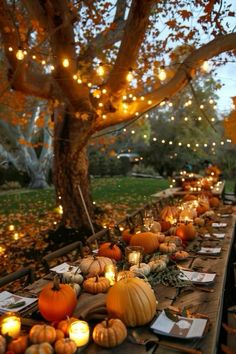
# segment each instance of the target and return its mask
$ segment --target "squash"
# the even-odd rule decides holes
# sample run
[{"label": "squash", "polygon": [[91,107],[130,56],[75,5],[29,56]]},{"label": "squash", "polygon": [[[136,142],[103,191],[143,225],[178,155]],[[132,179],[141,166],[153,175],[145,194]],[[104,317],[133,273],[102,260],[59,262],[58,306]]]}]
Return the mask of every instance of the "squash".
[{"label": "squash", "polygon": [[79,296],[81,290],[81,286],[77,283],[69,283],[68,285],[72,288],[75,293],[76,297],[78,297],[78,294]]},{"label": "squash", "polygon": [[105,273],[104,272],[106,265],[113,264],[112,260],[110,258],[106,257],[93,256],[89,256],[87,257],[82,259],[80,264],[80,268],[83,274],[88,274],[91,276],[99,275],[103,273]]},{"label": "squash", "polygon": [[115,243],[111,242],[105,242],[99,246],[98,252],[98,256],[108,257],[109,258],[114,259],[117,261],[121,260],[122,256],[122,254],[121,250]]},{"label": "squash", "polygon": [[65,337],[65,336],[62,330],[58,329],[56,329],[56,336],[55,341],[56,341]]},{"label": "squash", "polygon": [[[173,236],[174,235],[170,236],[166,236],[165,242],[168,242],[175,243],[177,247],[182,246],[182,240],[177,236]],[[175,231],[176,233],[176,230]]]},{"label": "squash", "polygon": [[158,232],[156,233],[159,243],[165,242],[165,238],[166,238],[165,234],[161,232]]},{"label": "squash", "polygon": [[111,317],[118,318],[128,326],[134,327],[144,325],[152,320],[156,312],[157,303],[155,295],[150,285],[142,279],[134,277],[136,278],[127,278],[115,283],[109,290],[106,299],[106,305],[108,313]]},{"label": "squash", "polygon": [[129,244],[132,237],[135,233],[135,228],[130,228],[132,229],[125,229],[122,233],[122,240],[127,244]]},{"label": "squash", "polygon": [[158,249],[159,247],[159,243],[157,235],[151,232],[141,232],[143,233],[138,233],[134,235],[130,241],[130,246],[140,246],[144,248],[144,252],[147,253],[152,253]]},{"label": "squash", "polygon": [[148,276],[151,270],[149,265],[145,263],[141,263],[138,265],[134,265],[130,267],[130,271],[134,272],[137,276],[141,275]]},{"label": "squash", "polygon": [[78,273],[74,273],[67,271],[68,272],[64,272],[62,276],[64,282],[69,283],[75,283],[80,284],[82,283],[84,279],[82,275]]},{"label": "squash", "polygon": [[176,231],[176,235],[182,239],[182,241],[189,241],[193,240],[196,236],[196,230],[192,223],[187,223],[189,224],[181,224],[177,227]]},{"label": "squash", "polygon": [[209,204],[211,208],[218,208],[220,206],[220,202],[219,198],[215,197],[211,197],[210,199],[209,197]]},{"label": "squash", "polygon": [[6,351],[6,338],[4,336],[0,335],[0,354],[4,354]]},{"label": "squash", "polygon": [[34,344],[27,348],[25,352],[25,354],[52,354],[54,351],[53,347],[47,342],[44,342],[40,344]]},{"label": "squash", "polygon": [[42,290],[39,295],[38,303],[38,307],[41,314],[46,320],[51,321],[59,321],[71,315],[77,303],[77,299],[74,290],[67,284],[59,284],[59,280],[58,277],[54,277],[54,282],[46,285]]},{"label": "squash", "polygon": [[187,194],[183,197],[183,201],[187,201],[185,202],[189,201],[192,201],[197,199],[197,196],[192,194]]},{"label": "squash", "polygon": [[190,209],[184,209],[180,212],[179,219],[180,222],[186,222],[193,221],[193,220],[197,215],[196,209],[192,209],[194,208]]},{"label": "squash", "polygon": [[24,354],[28,344],[28,337],[26,334],[25,336],[21,336],[11,341],[8,345],[7,349],[10,351],[14,352],[16,354]]},{"label": "squash", "polygon": [[165,232],[169,230],[171,227],[171,223],[168,221],[162,220],[160,221],[161,227],[161,232]]},{"label": "squash", "polygon": [[158,254],[160,255],[155,255],[151,257],[149,261],[156,261],[161,260],[165,262],[167,264],[169,261],[169,256],[166,254]]},{"label": "squash", "polygon": [[133,272],[129,270],[125,270],[118,272],[117,277],[117,281],[119,281],[126,278],[131,278],[135,277],[135,276],[134,272]]},{"label": "squash", "polygon": [[108,290],[110,286],[110,282],[107,278],[103,277],[99,277],[98,275],[95,277],[91,277],[85,280],[83,284],[83,287],[86,292],[93,294],[104,293]]},{"label": "squash", "polygon": [[112,348],[120,344],[124,341],[127,336],[127,330],[125,325],[121,320],[116,318],[117,319],[111,319],[103,321],[95,326],[92,334],[94,342],[99,345],[106,348]]},{"label": "squash", "polygon": [[29,336],[30,341],[34,344],[37,344],[45,342],[52,343],[55,341],[56,337],[56,332],[55,328],[49,325],[44,325],[36,324],[30,329]]},{"label": "squash", "polygon": [[179,214],[179,211],[177,207],[173,206],[165,206],[160,213],[160,216],[162,220],[169,222],[172,224],[176,222]]},{"label": "squash", "polygon": [[160,246],[159,250],[164,253],[170,254],[168,253],[174,253],[176,251],[176,247],[177,248],[175,243],[171,242],[164,242],[166,243],[161,243]]},{"label": "squash", "polygon": [[204,226],[205,224],[205,220],[201,217],[196,217],[194,220],[194,224],[198,225],[199,226]]},{"label": "squash", "polygon": [[159,272],[165,269],[167,265],[165,261],[166,260],[159,259],[157,260],[149,261],[149,263],[148,264],[151,270],[151,272]]},{"label": "squash", "polygon": [[64,338],[56,341],[54,346],[55,350],[55,353],[60,354],[72,354],[76,352],[77,348],[77,346],[75,342],[69,338]]},{"label": "squash", "polygon": [[177,260],[184,260],[188,258],[189,257],[189,253],[185,251],[181,250],[174,253],[174,258]]},{"label": "squash", "polygon": [[154,220],[150,230],[151,232],[156,233],[161,232],[161,226],[160,222],[155,221]]},{"label": "squash", "polygon": [[57,329],[61,330],[64,334],[66,336],[70,335],[69,334],[68,331],[70,324],[78,320],[78,319],[74,317],[70,317],[69,319],[69,317],[65,319],[60,321],[57,326]]}]

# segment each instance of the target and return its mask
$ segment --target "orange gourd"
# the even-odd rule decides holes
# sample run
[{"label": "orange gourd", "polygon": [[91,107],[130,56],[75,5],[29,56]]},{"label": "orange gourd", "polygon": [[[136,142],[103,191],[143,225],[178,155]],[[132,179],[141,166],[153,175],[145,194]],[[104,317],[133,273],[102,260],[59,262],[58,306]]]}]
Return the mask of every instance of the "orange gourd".
[{"label": "orange gourd", "polygon": [[128,270],[125,270],[118,272],[117,277],[117,281],[119,281],[123,279],[130,278],[136,277],[135,276],[135,275],[132,271]]},{"label": "orange gourd", "polygon": [[129,244],[132,237],[135,233],[135,229],[133,228],[131,229],[125,229],[122,233],[122,239],[125,243]]},{"label": "orange gourd", "polygon": [[177,219],[179,212],[179,210],[174,206],[165,206],[162,210],[160,214],[162,220],[166,221],[170,221],[168,222],[172,223]]},{"label": "orange gourd", "polygon": [[115,243],[109,242],[105,242],[99,246],[98,252],[98,256],[108,257],[109,258],[114,259],[117,261],[121,260],[122,256],[122,254],[121,250]]},{"label": "orange gourd", "polygon": [[152,320],[156,312],[157,303],[155,295],[150,285],[142,279],[138,278],[127,278],[117,282],[109,289],[106,300],[106,305],[108,313],[111,317],[118,318],[128,326],[134,327],[144,325]]},{"label": "orange gourd", "polygon": [[141,232],[143,233],[138,233],[133,236],[130,242],[130,246],[140,246],[144,248],[144,252],[147,253],[152,253],[158,249],[159,248],[159,244],[158,237],[157,235],[151,232]]},{"label": "orange gourd", "polygon": [[38,307],[41,314],[46,320],[51,321],[59,321],[66,318],[66,317],[71,315],[77,303],[77,299],[74,290],[67,284],[59,284],[59,279],[55,276],[54,282],[46,285],[41,292],[39,296],[38,303]]},{"label": "orange gourd", "polygon": [[47,342],[44,342],[40,344],[34,344],[27,348],[25,352],[25,354],[52,354],[54,351],[52,346]]},{"label": "orange gourd", "polygon": [[107,348],[111,348],[116,346],[120,344],[124,341],[127,336],[127,330],[125,325],[121,320],[116,318],[117,319],[111,319],[103,321],[95,326],[93,332],[93,339],[95,343],[103,347]]},{"label": "orange gourd", "polygon": [[52,343],[55,341],[56,337],[56,332],[55,328],[49,325],[44,325],[36,324],[30,329],[29,336],[30,341],[34,344],[37,344],[45,342]]},{"label": "orange gourd", "polygon": [[83,284],[83,289],[89,293],[94,294],[102,293],[106,292],[109,288],[110,287],[110,283],[108,279],[104,277],[95,276],[97,277],[92,277],[85,280]]},{"label": "orange gourd", "polygon": [[164,232],[168,231],[171,227],[171,223],[168,221],[161,220],[160,223],[161,227],[161,231]]},{"label": "orange gourd", "polygon": [[63,332],[65,336],[68,336],[69,335],[68,331],[70,324],[78,320],[78,319],[74,317],[70,317],[69,319],[69,317],[64,320],[62,320],[58,323],[57,328],[57,329],[62,331]]},{"label": "orange gourd", "polygon": [[190,224],[181,224],[177,227],[176,231],[176,235],[182,239],[184,241],[189,241],[193,240],[196,236],[196,230],[192,223],[188,223]]},{"label": "orange gourd", "polygon": [[16,354],[24,354],[27,347],[28,341],[28,336],[24,335],[26,336],[21,336],[11,341],[8,346],[8,350],[14,352]]},{"label": "orange gourd", "polygon": [[211,208],[218,208],[220,206],[220,202],[219,198],[215,197],[211,197],[210,199],[209,197],[209,203]]},{"label": "orange gourd", "polygon": [[56,329],[56,336],[55,341],[56,341],[65,337],[65,335],[63,331],[59,329]]},{"label": "orange gourd", "polygon": [[60,354],[72,354],[76,352],[77,348],[77,346],[75,342],[69,338],[63,338],[65,339],[61,339],[57,341],[56,342],[54,347],[55,349],[55,353]]},{"label": "orange gourd", "polygon": [[103,273],[105,269],[106,265],[113,264],[112,260],[110,258],[106,257],[93,256],[89,256],[87,257],[82,259],[80,263],[80,268],[83,274],[88,274],[91,276],[99,275]]}]

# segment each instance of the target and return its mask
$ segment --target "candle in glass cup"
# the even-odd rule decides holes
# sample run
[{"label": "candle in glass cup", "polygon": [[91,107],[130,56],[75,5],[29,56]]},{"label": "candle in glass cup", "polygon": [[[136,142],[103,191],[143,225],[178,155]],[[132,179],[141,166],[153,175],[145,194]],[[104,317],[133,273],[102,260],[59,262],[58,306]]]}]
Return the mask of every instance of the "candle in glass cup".
[{"label": "candle in glass cup", "polygon": [[89,341],[89,336],[90,330],[89,332],[89,327],[88,323],[84,321],[79,320],[70,324],[69,328],[68,330],[70,339],[71,339],[76,343],[77,347],[82,347],[86,345]]},{"label": "candle in glass cup", "polygon": [[104,273],[105,278],[109,279],[110,285],[114,285],[116,280],[116,275],[117,271],[116,270],[116,266],[113,264],[109,264],[105,266]]},{"label": "candle in glass cup", "polygon": [[1,324],[1,331],[2,335],[7,335],[13,338],[15,338],[19,336],[20,334],[21,326],[21,322],[20,318],[17,314],[13,313],[7,313],[2,317]]},{"label": "candle in glass cup", "polygon": [[132,265],[136,265],[140,263],[141,263],[142,259],[142,255],[144,250],[143,247],[139,246],[130,246],[126,247],[126,255],[128,263],[130,263]]},{"label": "candle in glass cup", "polygon": [[13,226],[12,224],[8,226],[8,230],[10,231],[14,231],[15,229],[14,224]]}]

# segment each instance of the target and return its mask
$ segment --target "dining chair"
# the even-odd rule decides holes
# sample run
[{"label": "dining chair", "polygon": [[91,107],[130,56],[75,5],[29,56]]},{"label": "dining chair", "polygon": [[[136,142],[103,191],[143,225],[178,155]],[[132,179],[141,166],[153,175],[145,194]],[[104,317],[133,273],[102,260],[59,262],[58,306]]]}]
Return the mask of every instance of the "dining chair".
[{"label": "dining chair", "polygon": [[83,249],[83,245],[81,241],[77,241],[56,250],[48,254],[43,257],[41,262],[46,272],[50,271],[52,261],[54,261],[54,262],[53,266],[62,261],[59,259],[65,255],[68,259],[70,255],[71,256],[70,260],[74,260],[78,259],[79,256],[83,258],[84,254]]},{"label": "dining chair", "polygon": [[0,287],[2,287],[10,284],[19,280],[22,280],[23,284],[22,287],[24,287],[34,282],[35,278],[34,271],[31,267],[23,267],[25,268],[20,268],[20,269],[14,272],[8,274],[0,278]]},{"label": "dining chair", "polygon": [[222,197],[224,204],[236,205],[236,181],[234,185],[234,189],[233,193],[226,193],[224,190],[222,196]]},{"label": "dining chair", "polygon": [[112,241],[114,229],[106,228],[105,228],[90,236],[86,239],[86,244],[89,248],[91,252],[98,248],[99,243],[100,243],[108,241]]}]

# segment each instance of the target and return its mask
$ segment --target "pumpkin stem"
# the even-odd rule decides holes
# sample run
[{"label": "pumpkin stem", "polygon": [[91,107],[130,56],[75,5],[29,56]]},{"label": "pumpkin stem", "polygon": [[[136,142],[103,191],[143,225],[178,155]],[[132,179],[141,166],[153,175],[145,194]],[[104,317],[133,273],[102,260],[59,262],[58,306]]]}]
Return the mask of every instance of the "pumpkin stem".
[{"label": "pumpkin stem", "polygon": [[60,283],[59,276],[57,275],[55,275],[53,281],[53,285],[52,290],[55,291],[59,291],[60,289]]},{"label": "pumpkin stem", "polygon": [[109,246],[110,250],[111,248],[112,250],[115,245],[115,242],[111,242]]},{"label": "pumpkin stem", "polygon": [[99,280],[99,276],[100,275],[96,274],[96,278],[95,282],[98,282]]},{"label": "pumpkin stem", "polygon": [[109,325],[109,319],[107,318],[105,318],[105,327],[107,328],[111,327]]}]

